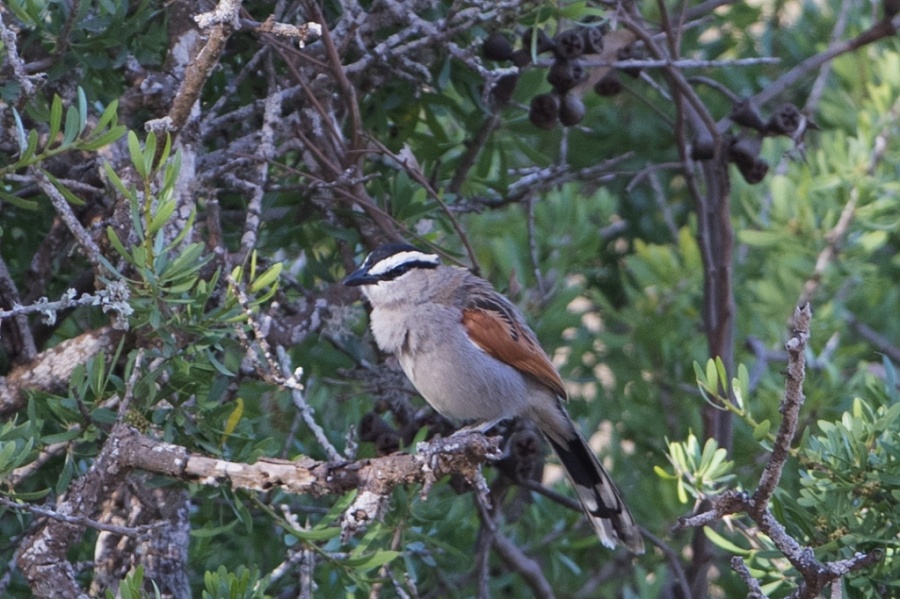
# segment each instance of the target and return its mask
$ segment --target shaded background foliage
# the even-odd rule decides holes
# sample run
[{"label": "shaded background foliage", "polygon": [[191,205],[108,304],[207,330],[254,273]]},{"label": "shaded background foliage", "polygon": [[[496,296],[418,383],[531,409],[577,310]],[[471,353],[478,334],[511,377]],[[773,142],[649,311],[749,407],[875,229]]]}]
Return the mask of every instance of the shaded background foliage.
[{"label": "shaded background foliage", "polygon": [[[111,314],[89,305],[60,310],[51,324],[39,314],[3,320],[3,366],[14,402],[3,404],[0,462],[4,496],[52,509],[102,449],[123,397],[132,397],[128,417],[148,433],[200,453],[243,463],[266,457],[334,459],[323,440],[310,433],[292,392],[251,359],[245,334],[288,349],[291,365],[303,367],[304,397],[329,442],[345,457],[366,458],[449,427],[427,413],[391,360],[378,355],[365,329],[365,311],[338,281],[369,247],[399,237],[442,251],[447,261],[474,266],[521,307],[571,387],[570,411],[612,470],[637,519],[673,553],[656,548],[639,558],[602,551],[577,510],[511,483],[503,466],[484,470],[499,506],[491,521],[532,563],[491,552],[486,520],[460,481],[440,482],[423,498],[414,487],[395,489],[383,520],[344,544],[335,521],[351,499],[247,492],[135,474],[92,518],[133,526],[159,521],[184,531],[170,511],[184,508],[192,536],[173,583],[145,562],[134,545],[104,563],[94,548],[110,541],[91,529],[68,552],[81,584],[102,594],[139,563],[168,595],[227,596],[363,595],[378,596],[522,596],[537,592],[529,568],[559,596],[684,596],[683,574],[692,596],[743,596],[747,585],[728,570],[727,555],[742,554],[771,597],[791,594],[800,577],[749,519],[736,517],[709,535],[669,531],[692,508],[679,497],[677,480],[699,500],[729,486],[751,489],[767,457],[766,421],[778,427],[788,318],[797,302],[809,299],[815,308],[799,440],[772,507],[792,535],[826,561],[880,548],[885,559],[843,582],[848,597],[891,597],[897,581],[898,412],[893,362],[899,359],[898,264],[900,49],[895,35],[798,76],[761,109],[766,116],[785,101],[805,108],[820,128],[798,143],[784,137],[765,138],[761,155],[772,166],[762,184],[750,186],[730,167],[730,219],[737,234],[733,260],[734,356],[725,383],[746,365],[745,409],[730,438],[715,439],[729,450],[734,469],[705,480],[674,453],[670,442],[710,437],[694,367],[711,357],[703,321],[704,248],[695,199],[677,145],[689,141],[663,69],[648,68],[613,98],[585,93],[586,116],[578,126],[540,131],[528,121],[529,100],[549,90],[545,67],[524,69],[510,103],[498,104],[489,87],[511,67],[480,58],[480,42],[494,30],[519,35],[531,25],[553,33],[600,19],[624,31],[618,9],[655,34],[665,19],[686,10],[679,25],[681,58],[723,61],[720,65],[683,69],[713,119],[727,117],[733,101],[710,81],[742,98],[766,91],[796,64],[870,28],[883,17],[880,2],[754,2],[656,3],[394,2],[244,3],[240,18],[198,94],[195,111],[180,118],[173,109],[198,48],[217,34],[197,31],[192,3],[9,0],[0,8],[6,32],[0,89],[3,309],[126,283],[129,327],[59,380],[16,388],[14,374],[48,358],[46,350],[109,325]],[[37,515],[5,503],[0,521],[3,592],[27,597],[29,583],[14,566]],[[280,22],[322,21],[331,33],[302,47],[258,28],[271,14]],[[116,101],[118,140],[101,148],[89,144],[101,113]],[[52,135],[55,96],[60,97],[62,137],[71,111],[86,124],[62,151]],[[103,260],[74,233],[51,189],[65,190],[67,202]],[[257,325],[252,330],[228,274],[247,284]],[[175,122],[168,161],[159,159],[166,135],[151,121],[169,115]],[[534,466],[528,445],[508,450],[517,472]],[[34,164],[24,164],[19,132],[38,136]],[[558,474],[548,466],[542,480],[566,493]],[[735,66],[727,61],[772,56],[779,61]],[[362,438],[383,417],[387,435]],[[120,591],[137,593],[142,581],[132,578]],[[16,73],[10,43],[27,69]],[[853,218],[840,227],[848,202]]]}]

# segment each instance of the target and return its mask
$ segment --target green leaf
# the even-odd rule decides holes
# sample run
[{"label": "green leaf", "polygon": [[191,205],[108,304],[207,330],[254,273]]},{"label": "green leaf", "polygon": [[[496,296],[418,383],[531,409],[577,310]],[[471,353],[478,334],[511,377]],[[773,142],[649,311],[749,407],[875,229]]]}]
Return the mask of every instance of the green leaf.
[{"label": "green leaf", "polygon": [[126,126],[117,125],[97,136],[84,140],[78,144],[79,149],[87,151],[94,151],[111,144],[115,142],[125,134],[127,130]]},{"label": "green leaf", "polygon": [[191,537],[200,538],[206,538],[216,536],[223,533],[228,532],[234,528],[239,523],[235,520],[221,526],[208,528],[206,527],[193,529],[189,532]]},{"label": "green leaf", "polygon": [[753,552],[747,549],[743,549],[724,537],[708,526],[703,526],[704,533],[711,542],[715,545],[726,551],[739,555],[748,555]]},{"label": "green leaf", "polygon": [[269,268],[258,278],[250,284],[250,289],[251,293],[255,293],[275,282],[280,275],[283,269],[283,263],[279,262],[274,264]]},{"label": "green leaf", "polygon": [[148,172],[145,167],[144,159],[142,149],[139,141],[134,131],[129,131],[127,140],[130,157],[132,164],[142,179],[146,179],[148,175]]},{"label": "green leaf", "polygon": [[289,534],[300,539],[313,542],[326,541],[338,537],[341,533],[340,527],[317,528],[310,530],[303,530],[290,527],[286,529]]},{"label": "green leaf", "polygon": [[155,215],[153,217],[147,227],[147,235],[153,235],[163,227],[170,218],[176,207],[176,202],[171,200],[163,202],[159,205]]},{"label": "green leaf", "polygon": [[108,125],[113,124],[117,121],[117,114],[118,100],[113,100],[106,108],[103,113],[99,118],[97,123],[96,130],[104,130]]},{"label": "green leaf", "polygon": [[55,491],[57,496],[62,495],[67,489],[74,475],[74,461],[71,453],[67,453],[62,470],[56,484]]},{"label": "green leaf", "polygon": [[754,426],[753,437],[757,442],[761,441],[767,437],[769,433],[771,424],[769,420],[766,419]]},{"label": "green leaf", "polygon": [[107,177],[116,189],[126,198],[132,199],[132,195],[131,191],[125,187],[124,183],[108,162],[104,162],[103,165],[104,170]]},{"label": "green leaf", "polygon": [[23,209],[30,210],[36,210],[40,207],[37,201],[20,198],[1,189],[0,189],[0,200],[4,201]]},{"label": "green leaf", "polygon": [[14,118],[18,143],[20,151],[20,160],[24,157],[27,144],[27,136],[20,116],[17,110],[13,107],[12,109]]},{"label": "green leaf", "polygon": [[48,148],[53,143],[57,136],[62,125],[62,118],[63,110],[61,98],[55,94],[51,104],[49,131],[47,144]]},{"label": "green leaf", "polygon": [[110,226],[106,226],[106,236],[109,237],[109,241],[117,252],[130,263],[134,264],[134,260],[131,256],[131,253],[127,250],[114,229]]},{"label": "green leaf", "polygon": [[687,504],[689,500],[685,487],[683,478],[679,477],[676,486],[677,495],[678,499],[681,504]]},{"label": "green leaf", "polygon": [[154,169],[154,161],[156,153],[157,141],[155,133],[151,131],[148,134],[146,138],[143,153],[143,158],[144,172],[148,174],[152,173]]},{"label": "green leaf", "polygon": [[73,143],[80,133],[80,116],[77,109],[70,105],[66,112],[66,116],[63,141],[60,146],[61,148],[69,146]]},{"label": "green leaf", "polygon": [[41,442],[45,445],[49,445],[57,443],[71,441],[83,433],[79,428],[74,428],[66,431],[41,437]]},{"label": "green leaf", "polygon": [[77,89],[79,124],[78,130],[79,134],[84,131],[87,120],[88,109],[86,96],[83,89],[79,86]]},{"label": "green leaf", "polygon": [[718,386],[726,390],[728,386],[728,378],[726,369],[723,360],[718,355],[715,359],[716,370],[718,375],[716,381],[717,379]]},{"label": "green leaf", "polygon": [[28,132],[28,138],[25,153],[20,158],[20,162],[25,161],[31,161],[35,154],[37,149],[39,138],[38,132],[35,129]]},{"label": "green leaf", "polygon": [[52,184],[64,197],[69,203],[78,206],[86,205],[84,201],[72,192],[55,177],[50,173],[43,169],[39,169],[48,179]]},{"label": "green leaf", "polygon": [[349,558],[345,560],[345,564],[352,569],[362,572],[383,566],[401,555],[399,551],[386,550],[379,550],[369,555]]},{"label": "green leaf", "polygon": [[[165,143],[158,162],[159,166],[165,165],[169,157],[171,149],[171,145],[172,139],[171,135],[167,131],[165,138]],[[155,142],[155,135],[154,137],[154,144]]]},{"label": "green leaf", "polygon": [[718,378],[717,373],[717,368],[716,361],[711,358],[707,360],[706,369],[706,379],[705,381],[708,387],[713,390],[717,390],[718,388],[717,382]]},{"label": "green leaf", "polygon": [[235,401],[235,405],[225,424],[221,441],[221,444],[224,444],[228,436],[232,434],[243,416],[244,408],[244,402],[241,397],[237,397]]},{"label": "green leaf", "polygon": [[658,465],[654,465],[654,472],[661,478],[665,480],[675,480],[679,477],[669,473],[664,469]]},{"label": "green leaf", "polygon": [[234,377],[235,373],[230,371],[221,361],[217,359],[212,351],[207,351],[207,358],[212,366],[221,374],[227,377]]}]

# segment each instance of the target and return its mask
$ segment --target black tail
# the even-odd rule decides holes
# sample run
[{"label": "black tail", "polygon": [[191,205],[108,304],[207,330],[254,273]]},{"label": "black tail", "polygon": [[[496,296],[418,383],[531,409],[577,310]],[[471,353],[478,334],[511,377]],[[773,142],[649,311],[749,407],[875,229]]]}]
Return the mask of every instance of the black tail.
[{"label": "black tail", "polygon": [[567,438],[561,443],[554,440],[548,434],[546,437],[561,463],[576,492],[586,514],[593,525],[604,546],[614,548],[619,540],[633,553],[640,554],[644,552],[643,541],[638,527],[610,477],[582,437],[576,433],[574,437]]}]

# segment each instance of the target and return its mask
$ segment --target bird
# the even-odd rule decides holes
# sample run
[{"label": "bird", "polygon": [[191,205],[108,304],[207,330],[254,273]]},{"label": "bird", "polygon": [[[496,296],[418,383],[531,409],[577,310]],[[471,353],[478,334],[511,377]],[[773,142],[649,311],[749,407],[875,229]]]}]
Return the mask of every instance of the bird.
[{"label": "bird", "polygon": [[486,432],[496,422],[517,417],[531,418],[560,461],[592,526],[604,547],[615,548],[620,541],[633,554],[642,554],[644,547],[640,530],[611,478],[575,426],[564,406],[568,396],[562,379],[518,309],[488,282],[462,267],[443,265],[438,255],[421,251],[408,243],[388,243],[373,250],[356,270],[344,279],[343,285],[359,287],[371,306],[370,328],[380,350],[396,356],[402,369],[420,395],[441,415],[451,420],[484,423]]}]

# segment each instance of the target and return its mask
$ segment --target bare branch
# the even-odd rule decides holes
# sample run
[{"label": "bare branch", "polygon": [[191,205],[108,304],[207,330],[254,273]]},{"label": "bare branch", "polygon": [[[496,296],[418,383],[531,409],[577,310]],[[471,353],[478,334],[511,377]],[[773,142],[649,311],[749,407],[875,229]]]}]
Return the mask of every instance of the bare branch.
[{"label": "bare branch", "polygon": [[5,11],[0,11],[0,41],[2,41],[8,59],[16,79],[20,83],[26,99],[34,96],[37,91],[37,85],[43,82],[46,78],[46,74],[34,75],[29,75],[24,62],[18,54],[17,41],[16,33],[7,27],[3,20],[3,15]]},{"label": "bare branch", "polygon": [[135,527],[113,525],[94,520],[82,515],[74,516],[28,504],[14,501],[0,496],[0,504],[17,511],[30,513],[39,517],[49,518],[64,523],[90,528],[101,531],[110,532],[119,535],[132,537],[147,534],[159,524],[154,524]]}]

